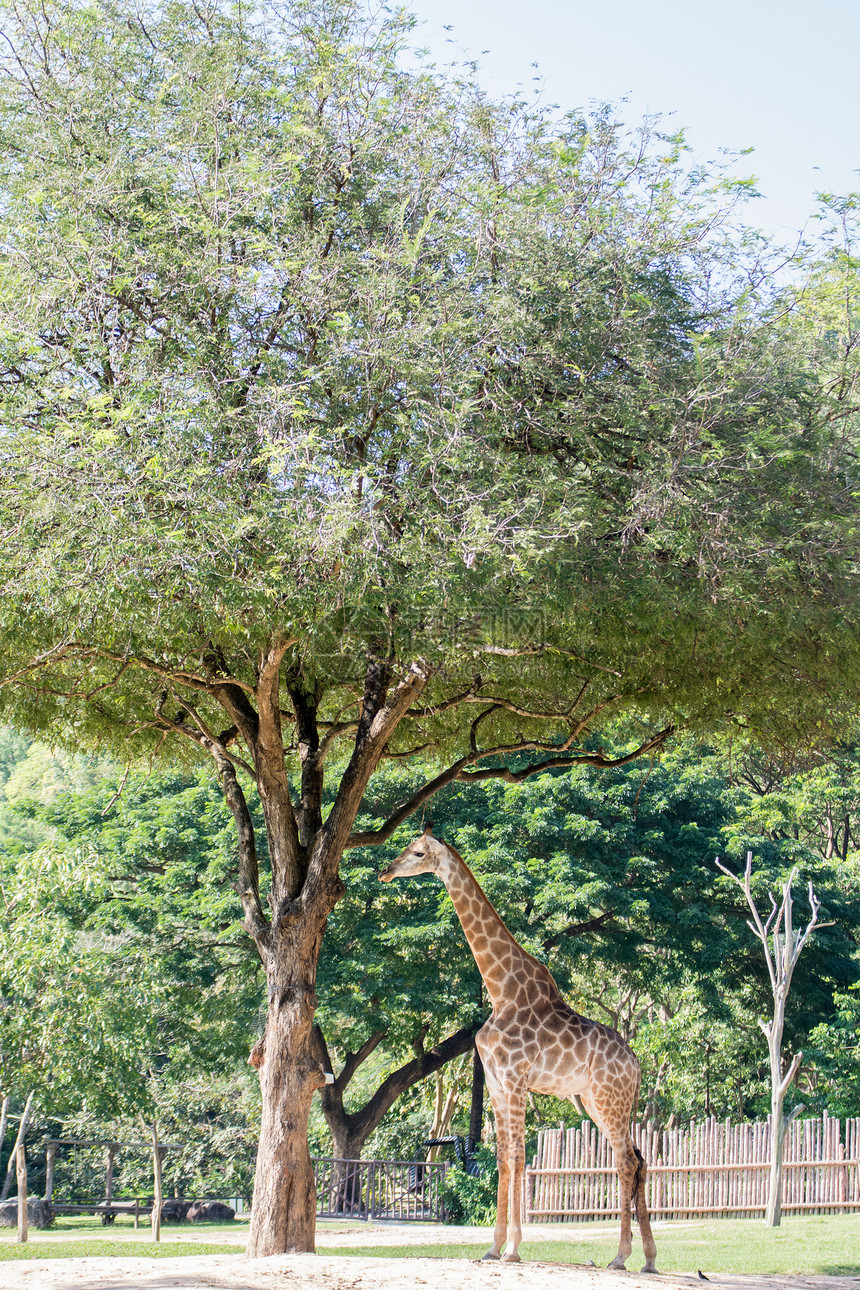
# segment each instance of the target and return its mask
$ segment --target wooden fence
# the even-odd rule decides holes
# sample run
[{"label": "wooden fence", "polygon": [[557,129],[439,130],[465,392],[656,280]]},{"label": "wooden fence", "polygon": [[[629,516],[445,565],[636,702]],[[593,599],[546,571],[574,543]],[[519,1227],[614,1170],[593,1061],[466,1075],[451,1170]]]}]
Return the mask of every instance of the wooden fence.
[{"label": "wooden fence", "polygon": [[[658,1131],[648,1126],[637,1127],[633,1135],[648,1164],[647,1194],[650,1214],[661,1219],[711,1216],[742,1217],[763,1215],[766,1207],[771,1134],[770,1121],[737,1125],[712,1119],[683,1129]],[[539,1133],[536,1155],[525,1176],[525,1206],[527,1221],[581,1221],[618,1215],[618,1189],[610,1145],[589,1121],[578,1129],[547,1129]],[[783,1212],[809,1214],[845,1213],[860,1210],[860,1118],[841,1121],[824,1115],[821,1119],[795,1120],[789,1127],[784,1147]]]}]

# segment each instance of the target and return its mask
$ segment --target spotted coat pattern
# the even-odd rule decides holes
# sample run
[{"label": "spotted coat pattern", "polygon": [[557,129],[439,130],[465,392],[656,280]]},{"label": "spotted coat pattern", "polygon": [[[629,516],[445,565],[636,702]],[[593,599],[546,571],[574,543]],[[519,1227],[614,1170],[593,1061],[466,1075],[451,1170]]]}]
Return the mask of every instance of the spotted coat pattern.
[{"label": "spotted coat pattern", "polygon": [[638,1059],[617,1031],[579,1015],[563,998],[549,970],[516,942],[456,849],[432,835],[429,827],[379,875],[382,882],[427,872],[436,873],[448,890],[492,1003],[492,1014],[476,1037],[495,1114],[499,1173],[497,1217],[493,1243],[485,1258],[517,1262],[522,1225],[522,1178],[525,1165],[525,1118],[528,1090],[577,1100],[611,1143],[620,1184],[621,1232],[618,1252],[610,1267],[623,1268],[632,1248],[630,1207],[634,1200],[646,1261],[643,1271],[654,1272],[656,1253],[645,1197],[645,1163],[630,1136],[630,1119],[637,1100],[641,1076]]}]

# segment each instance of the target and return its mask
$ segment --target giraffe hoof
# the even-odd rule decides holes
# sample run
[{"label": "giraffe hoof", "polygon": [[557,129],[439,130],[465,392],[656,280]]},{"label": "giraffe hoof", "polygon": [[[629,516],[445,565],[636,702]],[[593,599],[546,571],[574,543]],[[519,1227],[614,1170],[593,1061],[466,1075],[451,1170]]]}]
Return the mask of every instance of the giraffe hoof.
[{"label": "giraffe hoof", "polygon": [[520,1263],[521,1259],[517,1252],[510,1252],[512,1253],[507,1253],[502,1256],[502,1261],[509,1263]]},{"label": "giraffe hoof", "polygon": [[500,1261],[500,1254],[491,1249],[484,1254],[481,1261]]},{"label": "giraffe hoof", "polygon": [[626,1271],[625,1262],[627,1261],[620,1256],[617,1256],[607,1265],[608,1269]]},{"label": "giraffe hoof", "polygon": [[650,1274],[659,1275],[659,1272],[655,1265],[654,1260],[648,1260],[641,1270],[642,1274]]}]

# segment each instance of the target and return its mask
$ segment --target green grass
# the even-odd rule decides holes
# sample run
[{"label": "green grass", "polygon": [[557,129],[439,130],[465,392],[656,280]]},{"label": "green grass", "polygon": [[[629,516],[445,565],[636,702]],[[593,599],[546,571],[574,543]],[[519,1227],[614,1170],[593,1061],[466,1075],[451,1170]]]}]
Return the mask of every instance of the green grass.
[{"label": "green grass", "polygon": [[[683,1221],[655,1226],[659,1269],[666,1273],[694,1273],[698,1269],[710,1277],[725,1273],[756,1275],[860,1275],[860,1247],[856,1215],[784,1219],[780,1229],[766,1229],[760,1220]],[[14,1229],[0,1229],[0,1259],[170,1257],[241,1253],[245,1245],[222,1241],[228,1232],[243,1233],[246,1223],[199,1225],[195,1231],[207,1234],[205,1243],[185,1240],[176,1226],[165,1225],[161,1244],[152,1243],[145,1225],[135,1232],[131,1218],[118,1219],[113,1228],[103,1228],[90,1216],[63,1216],[49,1232],[32,1231],[30,1243],[18,1246]],[[478,1241],[455,1228],[434,1229],[423,1245],[384,1244],[385,1230],[378,1230],[380,1243],[372,1247],[346,1246],[351,1234],[359,1225],[320,1224],[320,1230],[342,1232],[344,1244],[318,1248],[325,1256],[401,1258],[420,1257],[479,1259],[490,1245],[491,1229]],[[617,1223],[547,1227],[551,1240],[525,1240],[520,1249],[524,1261],[605,1266],[617,1250]],[[634,1225],[634,1249],[627,1266],[634,1271],[643,1265],[641,1245]]]},{"label": "green grass", "polygon": [[[60,1214],[47,1232],[30,1226],[29,1233],[31,1239],[45,1238],[50,1233],[70,1233],[79,1232],[100,1233],[109,1239],[112,1234],[135,1233],[133,1215],[117,1214],[113,1225],[103,1226],[99,1217],[88,1214]],[[217,1233],[247,1230],[249,1216],[245,1214],[230,1222],[204,1222],[190,1225],[190,1230]],[[162,1223],[162,1236],[170,1236],[189,1230],[189,1226],[172,1223]],[[141,1214],[137,1236],[150,1235],[150,1216]],[[16,1239],[15,1228],[0,1228],[0,1242]]]},{"label": "green grass", "polygon": [[142,1257],[151,1258],[219,1254],[236,1254],[244,1251],[244,1242],[230,1244],[219,1242],[218,1237],[227,1232],[247,1231],[247,1224],[240,1220],[230,1224],[204,1223],[194,1225],[195,1232],[206,1233],[210,1239],[205,1242],[182,1240],[179,1234],[182,1230],[173,1224],[163,1224],[161,1243],[151,1241],[148,1216],[142,1217],[139,1229],[135,1231],[132,1215],[120,1215],[110,1227],[102,1227],[99,1218],[88,1215],[59,1215],[51,1229],[44,1231],[30,1228],[28,1243],[19,1246],[15,1229],[0,1229],[0,1260],[97,1257],[114,1258]]},{"label": "green grass", "polygon": [[[837,1216],[784,1219],[780,1229],[766,1229],[760,1220],[737,1220],[682,1222],[656,1226],[655,1235],[658,1249],[657,1266],[665,1273],[694,1273],[699,1269],[707,1275],[725,1273],[757,1275],[860,1275],[860,1247],[856,1216]],[[618,1234],[617,1224],[582,1227],[568,1226],[561,1240],[524,1241],[519,1250],[522,1258],[529,1261],[605,1266],[616,1253]],[[440,1240],[420,1246],[386,1246],[342,1248],[324,1251],[346,1256],[480,1258],[491,1243],[491,1230],[480,1244],[458,1242],[453,1228],[451,1245]],[[630,1270],[638,1270],[643,1261],[641,1245],[634,1225],[634,1248],[627,1263]]]},{"label": "green grass", "polygon": [[0,1246],[0,1260],[80,1258],[86,1257],[117,1258],[139,1257],[148,1258],[191,1256],[243,1253],[241,1246],[181,1242],[155,1243],[151,1241],[114,1241],[109,1240],[55,1241],[45,1240],[19,1245],[4,1241]]}]

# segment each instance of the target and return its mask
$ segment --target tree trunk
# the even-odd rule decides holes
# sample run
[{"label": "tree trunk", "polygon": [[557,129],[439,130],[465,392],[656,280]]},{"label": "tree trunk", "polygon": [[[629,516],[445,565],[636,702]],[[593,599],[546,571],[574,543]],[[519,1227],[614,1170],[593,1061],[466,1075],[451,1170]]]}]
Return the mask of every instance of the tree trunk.
[{"label": "tree trunk", "polygon": [[777,1002],[769,1040],[771,1083],[771,1152],[768,1191],[765,1219],[765,1225],[769,1227],[779,1226],[781,1221],[782,1191],[782,1158],[785,1130],[783,1111],[785,1092],[782,1078],[781,1047],[783,1027],[782,1012]]},{"label": "tree trunk", "polygon": [[288,1252],[314,1252],[317,1195],[306,1135],[313,1092],[327,1083],[316,1047],[313,1024],[317,1002],[315,984],[321,943],[328,917],[345,890],[337,872],[366,788],[398,723],[427,683],[427,670],[415,663],[395,685],[391,665],[374,654],[368,655],[363,696],[352,751],[327,818],[322,813],[322,757],[316,721],[317,688],[304,682],[298,666],[285,678],[294,710],[302,768],[300,802],[293,806],[285,763],[281,718],[281,662],[293,642],[285,638],[276,640],[260,657],[255,713],[244,690],[230,684],[218,688],[218,698],[229,713],[237,730],[253,756],[253,772],[266,825],[272,878],[269,921],[261,906],[253,825],[244,795],[223,743],[202,730],[196,736],[214,757],[226,799],[236,822],[239,851],[239,889],[245,914],[244,927],[254,939],[267,975],[268,1013],[265,1035],[250,1056],[261,1077],[262,1112],[248,1248],[249,1257],[261,1257]]},{"label": "tree trunk", "polygon": [[8,1094],[3,1097],[2,1106],[0,1110],[0,1151],[2,1151],[8,1120],[10,1097]]},{"label": "tree trunk", "polygon": [[346,1216],[367,1217],[363,1203],[361,1171],[358,1164],[367,1134],[352,1135],[345,1125],[332,1130],[333,1140],[333,1158],[337,1163],[333,1166],[332,1177],[333,1208],[336,1213]]},{"label": "tree trunk", "polygon": [[779,1226],[781,1221],[782,1191],[782,1157],[786,1126],[782,1114],[782,1099],[779,1099],[779,1105],[772,1103],[771,1124],[772,1140],[767,1202],[765,1218],[765,1225],[769,1227]]},{"label": "tree trunk", "polygon": [[114,1184],[114,1168],[117,1149],[117,1144],[111,1144],[107,1149],[105,1153],[105,1200],[108,1204],[112,1201]]},{"label": "tree trunk", "polygon": [[[362,1107],[353,1112],[346,1112],[343,1103],[344,1092],[355,1073],[384,1036],[384,1032],[371,1036],[358,1052],[348,1054],[343,1068],[330,1087],[324,1088],[321,1100],[327,1123],[332,1134],[334,1157],[342,1159],[359,1159],[365,1142],[400,1095],[422,1080],[442,1069],[448,1062],[473,1048],[475,1034],[482,1023],[476,1022],[463,1027],[428,1050],[419,1046],[414,1058],[388,1075]],[[330,1060],[322,1031],[316,1026],[315,1037],[318,1060],[327,1065]]]},{"label": "tree trunk", "polygon": [[788,1124],[804,1109],[800,1105],[794,1108],[787,1118],[783,1113],[784,1103],[787,1090],[795,1076],[801,1060],[801,1055],[796,1053],[786,1073],[782,1069],[781,1046],[783,1027],[782,1009],[777,1006],[774,1029],[769,1039],[772,1095],[771,1104],[771,1129],[772,1137],[768,1192],[764,1224],[769,1227],[780,1227],[781,1219],[783,1180],[783,1150]]},{"label": "tree trunk", "polygon": [[262,1098],[262,1112],[248,1248],[250,1258],[280,1253],[315,1251],[316,1200],[314,1175],[307,1142],[309,1114],[314,1091],[325,1084],[324,1071],[313,1050],[313,1022],[316,1005],[315,981],[320,942],[325,921],[305,915],[273,932],[267,957],[268,1017],[264,1041],[252,1062],[258,1066]]},{"label": "tree trunk", "polygon": [[154,1175],[154,1197],[152,1215],[152,1238],[154,1242],[160,1242],[161,1214],[163,1199],[161,1152],[158,1139],[157,1121],[153,1121],[152,1130],[153,1165]]},{"label": "tree trunk", "polygon": [[[446,1093],[444,1071],[438,1071],[436,1077],[436,1086],[434,1104],[434,1115],[428,1137],[433,1140],[447,1136],[459,1097],[458,1074],[454,1073]],[[427,1163],[436,1163],[441,1159],[442,1148],[438,1146],[428,1148],[426,1159]]]},{"label": "tree trunk", "polygon": [[15,1154],[18,1194],[18,1224],[17,1239],[18,1243],[26,1243],[28,1239],[28,1197],[27,1174],[25,1147],[22,1140],[16,1148]]},{"label": "tree trunk", "polygon": [[483,1064],[476,1048],[473,1054],[473,1065],[469,1131],[467,1139],[466,1150],[469,1155],[473,1155],[481,1141],[483,1124],[485,1078]]},{"label": "tree trunk", "polygon": [[820,905],[810,881],[808,888],[811,916],[803,932],[798,934],[793,927],[792,885],[796,874],[794,869],[783,886],[782,899],[778,905],[771,892],[771,911],[764,922],[759,912],[751,891],[752,853],[748,852],[743,880],[717,860],[717,867],[742,889],[753,919],[749,925],[761,943],[770,979],[774,1007],[771,1021],[759,1020],[759,1025],[768,1042],[771,1085],[771,1154],[765,1222],[768,1227],[780,1225],[782,1200],[782,1153],[787,1125],[804,1107],[796,1106],[787,1119],[782,1115],[785,1095],[800,1066],[802,1053],[795,1054],[784,1074],[781,1051],[786,1007],[794,969],[804,946],[817,924]]},{"label": "tree trunk", "polygon": [[777,991],[774,1002],[774,1013],[772,1021],[766,1026],[762,1026],[768,1040],[771,1087],[771,1152],[768,1191],[765,1219],[766,1227],[780,1226],[782,1198],[782,1156],[785,1131],[783,1109],[787,1083],[783,1080],[781,1049],[784,1026],[784,998],[781,991]]}]

